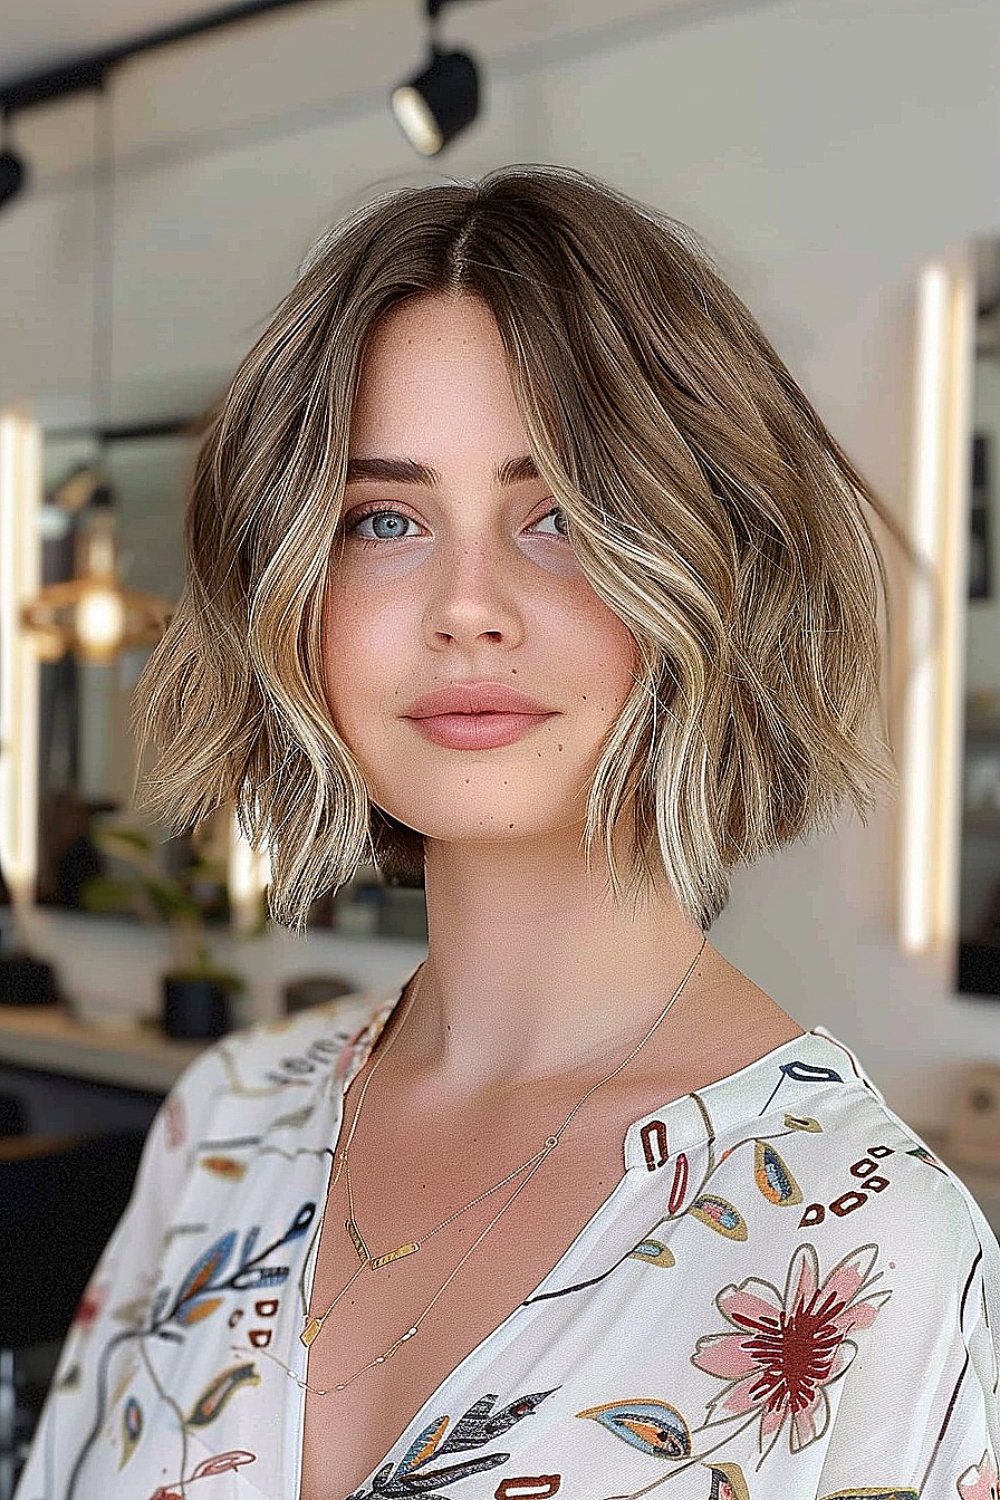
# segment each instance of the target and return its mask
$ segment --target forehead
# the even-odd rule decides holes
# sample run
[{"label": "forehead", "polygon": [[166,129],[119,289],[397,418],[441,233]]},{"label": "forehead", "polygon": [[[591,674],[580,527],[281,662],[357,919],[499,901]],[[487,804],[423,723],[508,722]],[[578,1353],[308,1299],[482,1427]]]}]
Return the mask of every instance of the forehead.
[{"label": "forehead", "polygon": [[390,309],[376,324],[369,341],[366,359],[383,359],[391,353],[425,346],[480,345],[491,346],[502,354],[500,335],[492,311],[481,298],[467,293],[435,293],[410,297]]},{"label": "forehead", "polygon": [[351,451],[398,452],[398,456],[417,456],[430,445],[481,444],[508,446],[514,441],[518,454],[527,451],[523,423],[509,377],[504,347],[492,312],[479,298],[463,295],[425,295],[400,304],[384,316],[371,335],[363,358],[351,425]]}]

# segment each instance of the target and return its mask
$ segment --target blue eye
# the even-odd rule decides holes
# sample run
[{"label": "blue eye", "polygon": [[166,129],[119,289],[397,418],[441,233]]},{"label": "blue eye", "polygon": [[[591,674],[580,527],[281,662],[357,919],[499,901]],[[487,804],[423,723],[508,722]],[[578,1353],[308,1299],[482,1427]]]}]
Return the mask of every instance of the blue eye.
[{"label": "blue eye", "polygon": [[[418,525],[413,519],[399,509],[384,505],[350,512],[341,522],[341,529],[345,535],[355,536],[366,546],[405,538],[410,534],[405,531],[407,524]],[[532,530],[551,518],[561,518],[562,530],[557,519],[555,533],[541,533],[568,539],[568,524],[562,509],[556,506],[534,523]],[[364,522],[372,520],[372,532],[366,535],[360,529]]]},{"label": "blue eye", "polygon": [[[411,523],[411,518],[400,511],[387,507],[377,507],[348,517],[343,527],[346,533],[359,536],[362,541],[367,543],[396,540],[403,536],[405,526]],[[370,519],[374,526],[384,523],[388,529],[384,532],[374,531],[374,535],[366,535],[360,532],[361,524]]]}]

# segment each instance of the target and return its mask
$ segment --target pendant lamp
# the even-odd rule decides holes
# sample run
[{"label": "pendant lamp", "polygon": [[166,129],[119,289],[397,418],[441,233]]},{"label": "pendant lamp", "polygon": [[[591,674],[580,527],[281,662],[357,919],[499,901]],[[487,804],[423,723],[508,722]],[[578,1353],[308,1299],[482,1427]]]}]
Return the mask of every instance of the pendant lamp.
[{"label": "pendant lamp", "polygon": [[[40,660],[53,662],[71,650],[82,662],[107,663],[119,650],[157,643],[176,608],[170,600],[124,587],[118,578],[118,552],[113,491],[102,461],[82,471],[76,470],[50,498],[75,515],[74,577],[47,585],[20,610],[21,628],[31,634]],[[111,95],[104,93],[95,115],[95,135],[98,121],[104,122],[103,151],[95,139],[95,213],[93,391],[92,404],[96,424],[100,407],[108,425],[110,419],[113,247],[113,157]],[[103,175],[105,188],[103,208],[97,186],[99,175]],[[103,230],[101,251],[97,246],[98,229]]]}]

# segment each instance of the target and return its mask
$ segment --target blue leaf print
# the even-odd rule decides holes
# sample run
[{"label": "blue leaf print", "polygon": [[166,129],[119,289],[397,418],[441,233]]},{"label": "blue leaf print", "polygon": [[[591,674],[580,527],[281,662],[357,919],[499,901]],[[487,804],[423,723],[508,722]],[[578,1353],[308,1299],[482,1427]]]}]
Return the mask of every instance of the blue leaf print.
[{"label": "blue leaf print", "polygon": [[578,1417],[596,1420],[614,1435],[645,1454],[673,1459],[689,1457],[692,1451],[691,1433],[687,1423],[679,1411],[667,1403],[647,1399],[643,1400],[610,1402],[575,1413]]},{"label": "blue leaf print", "polygon": [[218,1240],[196,1260],[187,1273],[175,1300],[175,1306],[179,1306],[209,1285],[214,1277],[220,1273],[230,1258],[237,1238],[236,1230],[228,1232]]}]

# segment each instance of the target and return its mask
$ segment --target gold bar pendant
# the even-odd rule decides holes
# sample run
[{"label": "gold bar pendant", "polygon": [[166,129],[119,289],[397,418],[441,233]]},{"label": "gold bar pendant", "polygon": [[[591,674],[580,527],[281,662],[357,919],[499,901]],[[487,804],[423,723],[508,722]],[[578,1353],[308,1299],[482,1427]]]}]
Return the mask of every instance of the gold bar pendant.
[{"label": "gold bar pendant", "polygon": [[320,1331],[322,1324],[320,1319],[313,1318],[306,1327],[300,1334],[300,1340],[303,1345],[309,1347]]},{"label": "gold bar pendant", "polygon": [[370,1265],[373,1270],[416,1252],[420,1247],[418,1242],[404,1245],[389,1253],[371,1260]]},{"label": "gold bar pendant", "polygon": [[350,1218],[344,1223],[362,1262],[366,1261],[370,1259],[370,1253],[353,1220]]}]

